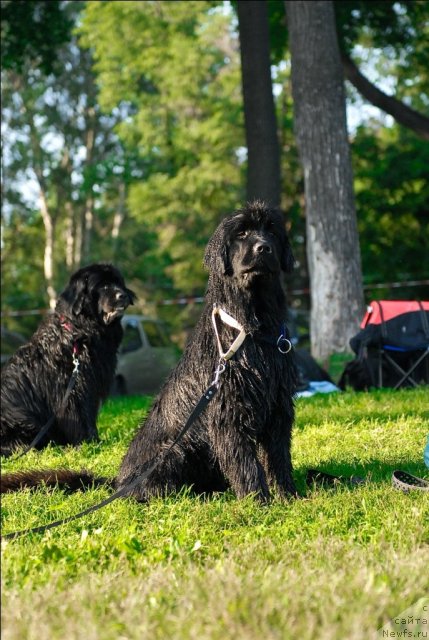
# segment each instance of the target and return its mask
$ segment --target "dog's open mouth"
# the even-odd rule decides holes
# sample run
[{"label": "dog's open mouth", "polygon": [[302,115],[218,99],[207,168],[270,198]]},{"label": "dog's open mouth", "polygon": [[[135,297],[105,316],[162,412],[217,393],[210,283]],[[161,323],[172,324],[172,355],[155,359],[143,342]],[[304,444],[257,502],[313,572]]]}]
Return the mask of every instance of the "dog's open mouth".
[{"label": "dog's open mouth", "polygon": [[273,271],[265,265],[256,264],[242,270],[242,275],[249,277],[268,277],[273,275]]},{"label": "dog's open mouth", "polygon": [[103,319],[105,324],[108,325],[114,320],[122,317],[125,311],[125,307],[117,307],[117,308],[104,312]]},{"label": "dog's open mouth", "polygon": [[242,264],[241,271],[242,275],[257,276],[261,277],[265,276],[268,277],[273,275],[277,271],[275,261],[272,254],[268,256],[261,255],[256,257],[252,260]]}]

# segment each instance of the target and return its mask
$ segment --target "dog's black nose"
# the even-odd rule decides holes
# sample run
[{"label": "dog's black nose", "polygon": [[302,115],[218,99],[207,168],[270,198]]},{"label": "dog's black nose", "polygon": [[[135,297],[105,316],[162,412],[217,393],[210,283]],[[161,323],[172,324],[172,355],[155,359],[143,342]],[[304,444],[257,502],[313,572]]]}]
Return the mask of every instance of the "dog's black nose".
[{"label": "dog's black nose", "polygon": [[115,296],[117,301],[117,302],[122,303],[128,305],[129,303],[129,298],[128,294],[122,291],[118,291]]},{"label": "dog's black nose", "polygon": [[272,249],[270,245],[266,242],[262,241],[258,241],[254,246],[254,252],[257,253],[271,253]]}]

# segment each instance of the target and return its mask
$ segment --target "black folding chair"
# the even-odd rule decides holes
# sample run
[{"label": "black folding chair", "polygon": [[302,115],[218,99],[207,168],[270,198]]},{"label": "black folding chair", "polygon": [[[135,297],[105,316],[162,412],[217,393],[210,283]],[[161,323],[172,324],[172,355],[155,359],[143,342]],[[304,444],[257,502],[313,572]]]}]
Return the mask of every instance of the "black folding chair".
[{"label": "black folding chair", "polygon": [[377,359],[377,377],[373,375],[372,386],[379,387],[390,387],[396,389],[403,387],[417,387],[422,384],[429,384],[429,302],[411,301],[372,301],[361,323],[361,330],[350,342],[351,346],[361,359],[364,354]]},{"label": "black folding chair", "polygon": [[[425,350],[405,350],[393,349],[388,345],[383,345],[379,348],[378,355],[378,387],[391,386],[395,389],[407,386],[417,387],[421,384],[425,383],[429,383],[429,347]],[[391,381],[396,372],[398,379],[392,386]]]}]

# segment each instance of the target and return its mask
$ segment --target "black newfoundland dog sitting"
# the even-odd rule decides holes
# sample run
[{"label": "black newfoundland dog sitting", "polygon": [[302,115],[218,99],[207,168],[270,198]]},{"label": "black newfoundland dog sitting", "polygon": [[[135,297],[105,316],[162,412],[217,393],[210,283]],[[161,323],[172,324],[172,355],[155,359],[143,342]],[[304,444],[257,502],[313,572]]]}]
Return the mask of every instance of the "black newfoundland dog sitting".
[{"label": "black newfoundland dog sitting", "polygon": [[[135,294],[126,287],[120,272],[113,266],[106,264],[94,264],[79,270],[72,276],[68,285],[60,296],[53,314],[47,316],[29,342],[17,350],[1,371],[1,454],[7,456],[19,447],[28,446],[49,420],[53,422],[46,435],[37,443],[36,448],[41,448],[51,441],[56,443],[77,445],[83,441],[97,438],[96,418],[102,401],[108,395],[115,371],[117,352],[122,336],[121,318],[126,308],[134,302]],[[76,363],[78,363],[75,383],[64,404],[67,389]]]},{"label": "black newfoundland dog sitting", "polygon": [[[292,426],[294,417],[295,370],[285,327],[286,303],[281,274],[292,270],[293,258],[281,215],[260,202],[254,202],[225,219],[216,230],[206,249],[205,264],[210,273],[203,312],[180,361],[166,382],[147,417],[129,446],[114,484],[117,489],[123,489],[150,466],[150,461],[157,457],[161,460],[145,482],[138,483],[129,494],[141,501],[178,491],[185,484],[198,493],[221,491],[230,486],[239,498],[253,493],[262,503],[270,499],[269,485],[275,484],[281,496],[296,496],[290,451]],[[71,486],[88,483],[88,475],[64,470],[56,472],[46,472],[43,478],[38,474],[10,474],[2,479],[4,491],[37,485],[41,479]],[[219,388],[212,400],[180,441],[168,450],[186,422],[193,408],[212,381],[219,361],[225,368],[219,379]],[[231,359],[221,358],[220,351],[227,352],[240,333],[244,340]]]}]

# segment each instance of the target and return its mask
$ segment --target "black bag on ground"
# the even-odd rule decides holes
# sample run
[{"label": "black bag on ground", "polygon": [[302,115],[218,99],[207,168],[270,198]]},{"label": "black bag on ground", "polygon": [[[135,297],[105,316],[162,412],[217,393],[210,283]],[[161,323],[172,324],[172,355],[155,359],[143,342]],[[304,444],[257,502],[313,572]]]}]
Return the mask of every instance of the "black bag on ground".
[{"label": "black bag on ground", "polygon": [[364,350],[362,354],[350,362],[346,364],[337,385],[343,392],[348,386],[352,387],[355,391],[364,391],[376,386],[378,363],[378,358],[372,354],[368,354],[368,350]]}]

